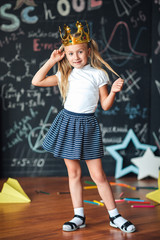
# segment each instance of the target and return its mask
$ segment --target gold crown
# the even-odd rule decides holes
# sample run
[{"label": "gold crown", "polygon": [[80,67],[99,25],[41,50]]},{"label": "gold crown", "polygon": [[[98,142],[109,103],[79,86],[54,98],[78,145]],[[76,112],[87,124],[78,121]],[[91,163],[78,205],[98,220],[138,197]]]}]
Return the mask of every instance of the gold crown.
[{"label": "gold crown", "polygon": [[88,32],[85,32],[84,29],[83,25],[82,25],[78,20],[76,24],[77,30],[77,32],[73,35],[72,36],[70,27],[68,27],[65,23],[64,28],[64,30],[65,32],[63,37],[62,35],[60,26],[59,28],[60,36],[62,40],[62,44],[65,46],[73,45],[81,43],[86,43],[90,42],[89,29],[87,21],[86,20],[86,25]]}]

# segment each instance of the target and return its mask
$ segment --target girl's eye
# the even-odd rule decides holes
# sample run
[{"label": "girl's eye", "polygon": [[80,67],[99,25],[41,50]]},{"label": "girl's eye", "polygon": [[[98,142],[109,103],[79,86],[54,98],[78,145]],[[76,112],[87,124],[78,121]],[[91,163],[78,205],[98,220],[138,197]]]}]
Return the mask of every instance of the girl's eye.
[{"label": "girl's eye", "polygon": [[79,53],[83,53],[83,51],[79,51]]},{"label": "girl's eye", "polygon": [[72,54],[74,53],[69,53],[70,56],[74,55]]}]

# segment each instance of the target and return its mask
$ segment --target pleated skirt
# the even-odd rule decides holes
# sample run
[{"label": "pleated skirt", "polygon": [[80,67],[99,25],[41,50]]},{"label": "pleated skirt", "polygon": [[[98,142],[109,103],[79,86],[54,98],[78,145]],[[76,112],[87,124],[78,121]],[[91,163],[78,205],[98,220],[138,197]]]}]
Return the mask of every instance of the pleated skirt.
[{"label": "pleated skirt", "polygon": [[63,108],[56,117],[44,139],[42,146],[45,150],[53,154],[54,157],[75,160],[89,160],[98,158],[102,158],[104,155],[103,149],[102,138],[100,128],[97,120],[93,113],[88,113],[84,114],[71,112]]}]

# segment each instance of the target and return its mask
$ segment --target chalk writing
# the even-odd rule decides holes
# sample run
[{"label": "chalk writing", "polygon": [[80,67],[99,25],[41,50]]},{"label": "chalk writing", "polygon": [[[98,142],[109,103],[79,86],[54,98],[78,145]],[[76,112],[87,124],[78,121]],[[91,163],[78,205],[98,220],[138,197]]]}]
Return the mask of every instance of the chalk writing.
[{"label": "chalk writing", "polygon": [[138,117],[138,116],[144,119],[147,118],[147,108],[142,108],[141,110],[141,106],[138,104],[135,106],[134,107],[130,105],[132,104],[128,103],[127,104],[125,108],[125,114],[129,116],[129,119],[134,119]]},{"label": "chalk writing", "polygon": [[[29,63],[26,59],[22,58],[20,54],[22,46],[20,43],[16,43],[15,47],[17,52],[12,60],[10,61],[5,60],[5,57],[1,58],[2,62],[7,65],[8,69],[8,72],[5,73],[5,75],[1,75],[0,80],[4,80],[4,77],[8,76],[8,77],[16,79],[17,82],[19,82],[23,79],[27,77],[33,78],[32,77],[32,75],[30,73],[30,67],[37,62],[36,61],[35,59],[32,59]],[[18,68],[18,72],[17,70]]]},{"label": "chalk writing", "polygon": [[[17,30],[20,26],[21,23],[17,15],[16,17],[16,14],[6,12],[12,8],[12,4],[8,3],[7,3],[2,6],[1,5],[0,12],[0,18],[12,22],[9,24],[4,24],[0,25],[0,30],[4,31],[5,32],[13,32]],[[29,16],[29,13],[34,11],[36,9],[32,6],[29,6],[22,10],[21,15],[22,21],[28,24],[34,24],[38,21],[38,17],[36,16]]]},{"label": "chalk writing", "polygon": [[53,51],[54,49],[58,49],[60,47],[61,43],[60,39],[58,42],[59,43],[52,43],[54,42],[50,43],[46,42],[44,43],[43,41],[42,43],[40,39],[34,39],[33,42],[33,51],[37,52],[42,51],[47,51],[45,50]]},{"label": "chalk writing", "polygon": [[9,63],[6,61],[4,57],[0,58],[0,63],[1,73],[0,80],[3,80],[9,73]]},{"label": "chalk writing", "polygon": [[28,138],[28,134],[29,134],[32,128],[31,124],[31,120],[35,118],[37,116],[38,112],[31,109],[30,110],[30,115],[27,115],[23,117],[23,118],[18,121],[14,121],[13,124],[13,125],[9,130],[8,128],[5,132],[6,140],[7,138],[5,145],[3,145],[2,150],[5,151],[8,149],[12,148],[19,143],[23,141],[23,140]]},{"label": "chalk writing", "polygon": [[108,144],[117,143],[117,144],[122,142],[122,136],[117,136],[117,134],[122,133],[126,133],[128,130],[128,126],[126,125],[119,127],[121,126],[112,126],[108,127],[104,126],[101,122],[100,125],[100,126],[102,134],[103,144]]},{"label": "chalk writing", "polygon": [[134,7],[135,7],[139,4],[140,4],[141,1],[139,0],[128,1],[124,0],[115,0],[113,1],[118,17],[121,17],[125,15],[126,13],[126,15],[130,15],[130,13]]},{"label": "chalk writing", "polygon": [[[21,176],[34,176],[61,175],[65,172],[61,162],[42,149],[42,144],[43,140],[59,110],[63,108],[58,86],[44,88],[33,86],[31,83],[33,76],[37,71],[48,59],[51,53],[54,49],[58,49],[61,44],[58,28],[60,25],[62,30],[65,22],[74,32],[75,26],[75,21],[78,20],[84,24],[87,19],[90,31],[90,36],[97,41],[102,56],[115,70],[124,80],[123,90],[116,94],[114,106],[107,111],[103,111],[99,103],[95,114],[100,124],[102,135],[105,154],[104,160],[104,167],[107,174],[114,174],[114,161],[106,150],[106,145],[121,144],[129,129],[133,129],[140,141],[146,143],[150,141],[160,140],[160,132],[158,116],[158,111],[154,112],[157,107],[160,94],[160,83],[157,71],[160,49],[160,33],[159,8],[159,1],[123,0],[104,1],[100,0],[75,0],[39,1],[22,0],[10,1],[1,0],[0,13],[0,87],[2,137],[2,167],[4,172],[4,176],[12,175]],[[122,149],[122,153],[126,165],[134,155],[142,154],[131,145],[126,151]],[[48,76],[57,73],[57,64],[55,64],[47,74]],[[150,85],[153,89],[154,93],[151,100],[151,106],[147,96],[151,93]],[[152,48],[150,40],[151,28],[154,34],[153,43]],[[109,76],[112,83],[116,79],[115,75],[109,72]],[[152,119],[156,119],[156,124],[152,123]],[[152,64],[148,61],[152,58]],[[110,92],[110,84],[107,91]],[[150,10],[152,5],[153,14]],[[149,112],[151,108],[153,115]],[[149,136],[154,132],[154,136]],[[152,75],[152,68],[154,72]]]},{"label": "chalk writing", "polygon": [[24,35],[26,34],[24,32],[20,27],[16,33],[12,33],[7,36],[5,36],[3,40],[2,38],[0,41],[0,47],[5,47],[3,46],[8,45],[12,42],[16,42],[17,41],[19,36]]},{"label": "chalk writing", "polygon": [[[105,29],[104,24],[102,24],[102,36],[104,43],[105,44],[103,49],[101,50],[101,54],[104,54],[105,58],[106,56],[108,61],[108,58],[114,65],[120,67],[125,65],[128,61],[133,59],[133,57],[140,56],[147,56],[147,53],[139,52],[135,50],[142,33],[144,32],[142,31],[146,31],[146,29],[145,27],[141,27],[136,37],[133,45],[131,44],[131,40],[130,31],[127,23],[123,21],[119,21],[114,27],[110,36],[107,42],[106,35],[107,35]],[[127,33],[127,39],[128,47],[129,51],[127,52],[114,49],[114,47],[112,47],[112,43],[114,40],[115,35],[119,28],[121,28],[121,34],[122,32],[122,31]],[[124,36],[124,40],[122,39],[121,38],[121,43],[126,42],[125,37],[126,39],[125,34],[121,35]],[[123,60],[121,61],[123,62],[119,63],[114,60],[118,59],[116,60]],[[112,56],[109,52],[109,51],[113,54],[113,58]]]},{"label": "chalk writing", "polygon": [[[81,12],[85,10],[86,8],[86,4],[88,4],[87,6],[87,10],[90,11],[98,9],[102,7],[103,1],[101,0],[91,0],[87,1],[83,0],[79,1],[74,1],[70,2],[69,0],[58,0],[57,3],[57,10],[60,15],[64,17],[69,15],[71,11],[71,5],[75,12]],[[45,20],[50,20],[48,19],[54,20],[56,17],[49,8],[46,3],[43,3],[44,10]]]},{"label": "chalk writing", "polygon": [[135,131],[136,134],[140,141],[146,143],[147,139],[148,125],[146,122],[144,125],[140,123],[136,123],[134,127]]},{"label": "chalk writing", "polygon": [[104,125],[100,123],[101,131],[102,129],[103,136],[107,133],[127,133],[128,131],[128,126],[127,125],[121,126],[114,126],[104,127]]},{"label": "chalk writing", "polygon": [[2,99],[2,104],[3,110],[8,111],[6,110],[19,108],[21,112],[25,111],[26,108],[34,108],[40,106],[44,107],[45,105],[45,101],[46,101],[45,97],[51,97],[51,89],[49,88],[42,89],[44,88],[36,89],[29,89],[25,91],[24,87],[18,90],[19,89],[16,89],[12,83],[8,84],[9,85],[4,84],[2,85],[1,90],[0,96]]},{"label": "chalk writing", "polygon": [[51,10],[47,8],[47,4],[45,3],[43,3],[44,10],[45,20],[51,19],[52,20],[56,18],[56,16],[53,16]]},{"label": "chalk writing", "polygon": [[100,105],[99,105],[96,110],[95,114],[97,117],[100,112],[102,115],[115,116],[119,114],[117,113],[121,110],[120,109],[118,106],[112,107],[112,109],[107,110],[109,111],[101,111]]},{"label": "chalk writing", "polygon": [[155,80],[155,82],[159,95],[160,93],[160,82],[157,80]]},{"label": "chalk writing", "polygon": [[130,20],[133,24],[134,29],[135,28],[138,27],[138,24],[140,21],[145,22],[146,20],[146,15],[141,11],[139,11],[138,14],[138,16],[134,17],[136,16],[132,16]]},{"label": "chalk writing", "polygon": [[157,44],[157,46],[154,52],[156,56],[157,55],[160,53],[160,41],[158,39]]},{"label": "chalk writing", "polygon": [[43,123],[40,123],[43,125],[32,129],[30,132],[28,136],[28,142],[31,149],[36,152],[41,153],[45,152],[46,151],[42,149],[42,143],[47,132],[48,132],[49,128],[50,125],[52,125],[48,123],[48,119],[50,118],[51,113],[56,113],[58,112],[57,108],[53,107],[52,106],[49,110]]},{"label": "chalk writing", "polygon": [[155,143],[157,146],[160,151],[160,142],[155,133],[156,132],[152,132],[153,138],[154,136]]},{"label": "chalk writing", "polygon": [[23,159],[19,158],[13,158],[11,162],[11,167],[14,168],[19,167],[23,168],[30,167],[34,168],[38,167],[39,168],[43,168],[45,164],[46,160],[42,158],[37,159],[21,158]]},{"label": "chalk writing", "polygon": [[132,95],[135,94],[136,94],[137,91],[141,89],[140,88],[139,84],[138,84],[141,79],[141,77],[139,76],[137,76],[137,71],[133,71],[130,69],[131,70],[127,70],[129,69],[125,70],[125,74],[120,74],[123,79],[124,79],[124,83],[123,90],[117,94],[116,95],[116,102],[126,102],[130,100]]},{"label": "chalk writing", "polygon": [[140,86],[138,84],[141,79],[141,77],[139,76],[135,76],[137,75],[137,71],[127,70],[125,70],[125,72],[127,76],[127,77],[123,74],[121,74],[122,78],[125,80],[124,87],[123,91],[126,93],[130,94],[134,94],[135,92],[135,90],[140,90]]},{"label": "chalk writing", "polygon": [[32,31],[29,31],[28,34],[28,38],[50,38],[54,39],[52,38],[59,39],[59,33],[58,29],[56,32],[53,32],[49,31],[51,32],[46,32],[43,30],[39,28],[35,31],[36,30]]}]

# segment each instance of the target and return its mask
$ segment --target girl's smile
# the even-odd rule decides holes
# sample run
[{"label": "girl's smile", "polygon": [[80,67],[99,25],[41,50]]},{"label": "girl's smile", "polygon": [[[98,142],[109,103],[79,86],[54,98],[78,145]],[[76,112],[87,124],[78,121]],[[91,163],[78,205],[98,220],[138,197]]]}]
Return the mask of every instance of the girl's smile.
[{"label": "girl's smile", "polygon": [[88,48],[88,44],[86,43],[83,43],[74,45],[66,46],[65,49],[66,56],[71,66],[77,68],[83,68],[88,62],[88,58],[90,54],[90,48]]}]

